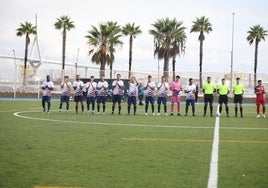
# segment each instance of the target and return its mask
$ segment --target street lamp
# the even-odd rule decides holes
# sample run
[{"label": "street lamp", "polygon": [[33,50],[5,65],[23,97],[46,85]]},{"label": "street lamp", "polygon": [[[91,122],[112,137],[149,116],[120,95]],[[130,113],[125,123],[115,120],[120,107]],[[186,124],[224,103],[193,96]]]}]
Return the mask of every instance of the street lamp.
[{"label": "street lamp", "polygon": [[13,55],[15,68],[14,73],[14,98],[16,98],[16,89],[17,75],[17,67],[16,58],[15,51],[13,48],[12,52],[13,50]]},{"label": "street lamp", "polygon": [[231,89],[232,91],[233,77],[233,53],[234,39],[234,17],[235,13],[232,13],[232,39],[231,54],[231,74],[230,72],[231,76]]}]

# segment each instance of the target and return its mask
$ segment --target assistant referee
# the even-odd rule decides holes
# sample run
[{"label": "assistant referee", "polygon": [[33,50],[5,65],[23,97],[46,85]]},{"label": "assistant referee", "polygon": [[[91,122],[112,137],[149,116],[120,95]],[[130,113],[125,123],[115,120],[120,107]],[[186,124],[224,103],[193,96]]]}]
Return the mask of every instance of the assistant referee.
[{"label": "assistant referee", "polygon": [[230,91],[229,85],[225,83],[225,78],[222,78],[222,82],[218,87],[217,92],[219,96],[219,106],[220,104],[219,111],[221,114],[222,110],[222,106],[223,102],[225,104],[225,108],[227,116],[228,117],[229,117],[229,113],[228,100],[228,95]]},{"label": "assistant referee", "polygon": [[211,77],[207,77],[207,83],[205,83],[203,87],[204,99],[204,112],[203,116],[206,116],[206,113],[208,104],[209,102],[210,108],[210,116],[213,117],[213,104],[214,94],[216,91],[216,89],[215,84],[211,83]]}]

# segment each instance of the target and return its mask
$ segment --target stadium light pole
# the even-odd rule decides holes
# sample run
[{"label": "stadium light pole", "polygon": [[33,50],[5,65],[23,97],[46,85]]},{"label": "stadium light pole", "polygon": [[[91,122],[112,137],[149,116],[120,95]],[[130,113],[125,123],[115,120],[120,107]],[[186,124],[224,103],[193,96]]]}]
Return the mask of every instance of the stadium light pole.
[{"label": "stadium light pole", "polygon": [[15,68],[14,73],[14,98],[16,98],[16,89],[17,75],[17,67],[16,58],[15,51],[13,48],[12,52],[13,50],[13,55]]},{"label": "stadium light pole", "polygon": [[231,53],[231,73],[230,71],[231,77],[231,88],[230,88],[232,91],[233,79],[233,54],[234,40],[234,17],[235,13],[232,13],[232,38]]},{"label": "stadium light pole", "polygon": [[75,78],[77,74],[77,69],[78,59],[79,51],[80,49],[78,47],[77,52],[77,53],[75,65]]}]

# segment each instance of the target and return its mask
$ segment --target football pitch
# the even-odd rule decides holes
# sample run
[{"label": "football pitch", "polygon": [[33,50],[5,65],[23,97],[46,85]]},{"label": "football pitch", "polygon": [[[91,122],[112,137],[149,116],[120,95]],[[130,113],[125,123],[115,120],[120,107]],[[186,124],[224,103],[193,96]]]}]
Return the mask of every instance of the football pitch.
[{"label": "football pitch", "polygon": [[[196,105],[197,109],[196,117],[190,115],[186,117],[182,116],[164,116],[163,111],[160,116],[144,115],[144,106],[138,106],[138,116],[126,114],[127,105],[123,102],[122,114],[118,115],[116,106],[115,115],[111,115],[111,104],[107,103],[106,114],[95,115],[79,114],[74,113],[74,103],[69,104],[71,111],[67,115],[64,110],[62,114],[58,114],[59,101],[52,101],[52,111],[48,114],[42,114],[41,101],[0,100],[0,187],[9,188],[17,187],[28,188],[99,187],[103,188],[112,187],[118,188],[123,187],[179,187],[204,188],[208,186],[209,178],[211,171],[211,157],[213,152],[219,155],[215,164],[217,171],[217,187],[222,188],[264,188],[268,187],[268,118],[255,119],[255,105],[244,105],[244,118],[234,118],[234,106],[230,104],[230,118],[226,117],[224,109],[219,121],[218,149],[214,151],[216,117],[202,117],[203,111],[203,104]],[[181,108],[184,115],[184,103]],[[216,111],[216,102],[213,110]]]}]

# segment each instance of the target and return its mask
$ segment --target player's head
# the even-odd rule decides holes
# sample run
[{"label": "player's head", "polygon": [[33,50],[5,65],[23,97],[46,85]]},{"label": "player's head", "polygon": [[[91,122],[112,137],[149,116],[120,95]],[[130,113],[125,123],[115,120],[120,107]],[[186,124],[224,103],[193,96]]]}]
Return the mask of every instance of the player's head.
[{"label": "player's head", "polygon": [[166,77],[164,76],[161,77],[162,82],[165,82],[166,81]]},{"label": "player's head", "polygon": [[69,82],[69,76],[64,76],[64,80],[65,82]]},{"label": "player's head", "polygon": [[104,81],[105,76],[103,74],[100,76],[100,80],[103,81]]},{"label": "player's head", "polygon": [[222,78],[222,84],[226,83],[225,82],[225,78]]},{"label": "player's head", "polygon": [[210,83],[211,81],[211,77],[209,77],[211,76],[207,77],[207,82]]},{"label": "player's head", "polygon": [[236,79],[237,84],[238,82],[239,84],[240,79],[238,76]]},{"label": "player's head", "polygon": [[94,81],[94,76],[92,76],[94,75],[90,76],[90,81]]},{"label": "player's head", "polygon": [[189,78],[189,85],[192,85],[193,83],[193,78]]},{"label": "player's head", "polygon": [[152,76],[150,75],[148,75],[148,81],[150,82],[152,80]]},{"label": "player's head", "polygon": [[119,80],[120,80],[121,76],[119,73],[117,74],[116,75],[116,79]]},{"label": "player's head", "polygon": [[50,80],[50,75],[48,75],[46,77],[48,83]]},{"label": "player's head", "polygon": [[262,84],[262,80],[258,80],[257,82],[260,87]]},{"label": "player's head", "polygon": [[76,75],[76,79],[77,81],[80,80],[80,75]]},{"label": "player's head", "polygon": [[133,75],[130,79],[130,82],[133,83],[135,82],[135,77]]},{"label": "player's head", "polygon": [[180,77],[178,74],[175,78],[176,82],[177,81],[181,78]]}]

